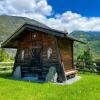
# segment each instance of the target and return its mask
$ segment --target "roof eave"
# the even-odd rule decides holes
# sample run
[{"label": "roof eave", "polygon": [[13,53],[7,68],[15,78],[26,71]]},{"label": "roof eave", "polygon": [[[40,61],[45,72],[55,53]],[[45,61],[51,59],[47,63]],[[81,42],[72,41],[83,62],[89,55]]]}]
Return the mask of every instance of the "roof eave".
[{"label": "roof eave", "polygon": [[1,45],[2,48],[8,48],[6,46],[9,41],[10,43],[10,39],[11,40],[18,35],[25,29],[24,25],[21,26],[21,27],[17,29],[15,33],[8,38],[7,37],[6,41],[4,41]]},{"label": "roof eave", "polygon": [[65,37],[72,40],[73,41],[82,42],[80,43],[87,44],[85,42],[78,40],[68,36],[68,33],[67,33],[60,31],[54,29],[41,27],[39,26],[33,25],[26,23],[25,24],[21,26],[21,27],[16,30],[18,31],[15,31],[15,33],[9,37],[6,41],[1,44],[2,49],[3,48],[6,48],[10,46],[7,46],[8,43],[22,32],[26,29],[34,30],[39,31],[50,34],[51,35],[62,37],[62,38]]},{"label": "roof eave", "polygon": [[76,39],[67,35],[66,34],[66,38],[68,38],[74,41],[79,42],[83,44],[88,44],[86,42]]},{"label": "roof eave", "polygon": [[34,25],[33,25],[26,23],[23,25],[15,31],[15,33],[9,37],[6,41],[1,44],[1,47],[4,48],[6,47],[7,43],[11,41],[11,40],[17,36],[23,31],[26,29],[30,29],[44,32],[52,35],[57,36],[64,37],[66,33],[54,30],[54,29],[45,28]]}]

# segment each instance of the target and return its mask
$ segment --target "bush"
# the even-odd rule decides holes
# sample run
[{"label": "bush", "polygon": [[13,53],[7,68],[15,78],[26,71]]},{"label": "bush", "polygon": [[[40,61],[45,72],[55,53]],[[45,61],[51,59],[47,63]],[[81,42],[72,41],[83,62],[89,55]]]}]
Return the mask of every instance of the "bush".
[{"label": "bush", "polygon": [[7,58],[8,55],[5,49],[3,48],[1,48],[0,53],[0,62],[6,61],[8,57]]},{"label": "bush", "polygon": [[95,61],[97,66],[100,66],[100,59],[96,59],[96,61]]},{"label": "bush", "polygon": [[93,55],[90,48],[87,47],[85,51],[77,57],[77,67],[80,69],[89,69],[90,71],[94,71],[94,70],[96,66],[96,63],[94,66],[93,59]]}]

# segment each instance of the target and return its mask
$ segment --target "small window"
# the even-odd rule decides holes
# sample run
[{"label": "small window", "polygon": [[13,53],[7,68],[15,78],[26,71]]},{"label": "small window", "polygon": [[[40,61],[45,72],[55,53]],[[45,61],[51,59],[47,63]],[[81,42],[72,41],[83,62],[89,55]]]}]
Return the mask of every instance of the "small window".
[{"label": "small window", "polygon": [[33,37],[36,38],[36,34],[34,34]]},{"label": "small window", "polygon": [[21,55],[21,60],[24,60],[24,50],[22,50]]},{"label": "small window", "polygon": [[52,48],[48,48],[47,52],[47,56],[49,60],[50,59],[52,52]]},{"label": "small window", "polygon": [[32,37],[32,39],[35,39],[37,35],[35,34],[33,34]]}]

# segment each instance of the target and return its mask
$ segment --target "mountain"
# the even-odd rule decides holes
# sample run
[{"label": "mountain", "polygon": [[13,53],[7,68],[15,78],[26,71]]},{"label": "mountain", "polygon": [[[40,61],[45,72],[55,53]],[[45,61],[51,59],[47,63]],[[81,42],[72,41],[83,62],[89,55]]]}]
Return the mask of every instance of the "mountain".
[{"label": "mountain", "polygon": [[[4,41],[6,39],[11,35],[22,25],[27,22],[33,24],[31,23],[35,24],[34,23],[40,26],[44,26],[44,24],[42,24],[32,19],[27,18],[23,17],[9,16],[4,15],[0,16],[0,42]],[[88,31],[90,32],[79,31],[75,31],[71,33],[70,32],[70,36],[71,36],[84,41],[87,41],[87,44],[91,49],[94,55],[94,59],[95,58],[99,57],[100,59],[100,32],[92,32]],[[80,53],[82,53],[86,47],[86,45],[79,43],[75,43],[75,49],[74,53],[76,58]]]},{"label": "mountain", "polygon": [[90,31],[75,31],[71,33],[70,32],[70,36],[71,36],[75,38],[79,39],[86,42],[87,44],[86,45],[78,43],[75,44],[75,51],[74,52],[76,56],[77,56],[85,50],[87,46],[88,47],[92,49],[91,50],[94,56],[94,59],[96,59],[100,58],[100,32]]},{"label": "mountain", "polygon": [[93,41],[100,40],[100,32],[92,31],[75,31],[70,34],[70,35],[77,38],[81,39],[85,41]]},{"label": "mountain", "polygon": [[45,25],[43,24],[42,24],[32,19],[27,18],[23,17],[9,16],[4,15],[0,16],[0,42],[3,41],[11,35],[22,25],[27,22],[28,23],[32,23],[30,24],[35,23],[36,25],[43,26]]}]

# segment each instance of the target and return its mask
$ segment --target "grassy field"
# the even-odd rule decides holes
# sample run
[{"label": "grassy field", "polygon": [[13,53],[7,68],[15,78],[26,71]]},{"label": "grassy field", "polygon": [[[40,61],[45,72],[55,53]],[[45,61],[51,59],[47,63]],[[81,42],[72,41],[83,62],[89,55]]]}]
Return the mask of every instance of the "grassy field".
[{"label": "grassy field", "polygon": [[66,85],[60,86],[62,85],[56,85],[52,83],[36,83],[21,81],[12,80],[8,79],[9,75],[10,74],[0,74],[0,100],[100,100],[100,76],[93,74],[80,74],[82,78],[82,79],[77,82],[72,84],[73,85]]}]

